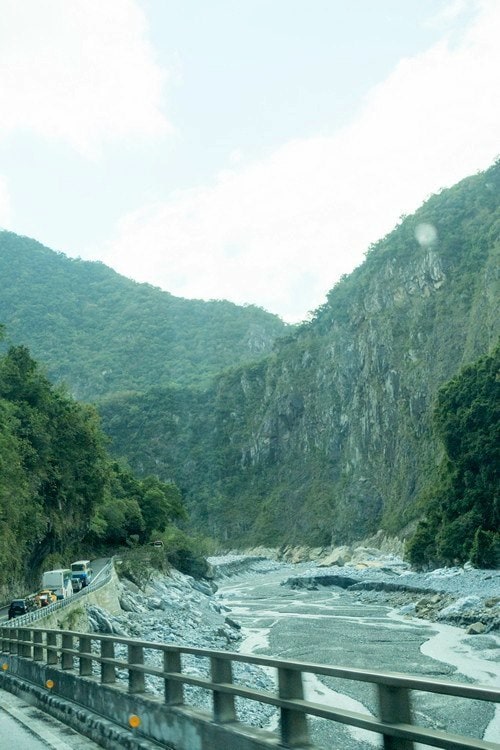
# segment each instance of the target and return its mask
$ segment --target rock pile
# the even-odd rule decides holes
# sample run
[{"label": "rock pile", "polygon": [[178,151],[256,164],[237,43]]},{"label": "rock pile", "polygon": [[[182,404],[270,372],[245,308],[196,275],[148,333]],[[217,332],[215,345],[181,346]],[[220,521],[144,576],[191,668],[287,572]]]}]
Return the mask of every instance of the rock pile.
[{"label": "rock pile", "polygon": [[479,634],[500,629],[500,570],[478,570],[468,566],[435,570],[425,573],[412,572],[406,563],[392,554],[388,555],[374,549],[358,547],[351,555],[351,560],[340,565],[339,560],[329,568],[317,563],[314,568],[287,579],[284,584],[296,588],[316,588],[320,586],[337,586],[353,593],[361,601],[369,603],[382,603],[399,609],[401,613],[450,624],[465,628],[469,634]]},{"label": "rock pile", "polygon": [[[87,612],[90,628],[93,632],[114,633],[147,641],[176,644],[208,649],[236,651],[242,638],[240,624],[227,614],[228,610],[213,598],[217,587],[212,581],[198,580],[173,570],[167,575],[156,573],[143,589],[128,579],[122,578],[119,583],[119,598],[123,613],[114,616],[97,606],[88,606]],[[260,690],[270,690],[273,682],[262,669],[246,664],[234,663],[234,681]],[[264,727],[273,713],[273,707],[237,699],[237,710],[241,720],[250,725]],[[210,669],[208,659],[189,655],[182,659],[185,671],[197,676],[208,677]],[[185,687],[185,699],[188,704],[209,710],[210,702],[208,692],[195,687]],[[163,680],[148,677],[148,688],[160,696],[164,690]],[[117,655],[125,654],[124,649],[117,648]],[[118,678],[126,679],[126,673],[118,674]],[[161,666],[158,653],[155,657],[158,662],[155,666]]]}]

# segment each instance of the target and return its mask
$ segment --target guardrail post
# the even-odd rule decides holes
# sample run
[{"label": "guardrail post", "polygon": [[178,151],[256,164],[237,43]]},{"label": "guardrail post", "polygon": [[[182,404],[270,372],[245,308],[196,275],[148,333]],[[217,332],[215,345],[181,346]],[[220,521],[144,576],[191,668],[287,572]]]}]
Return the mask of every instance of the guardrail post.
[{"label": "guardrail post", "polygon": [[74,669],[74,659],[73,654],[66,652],[66,649],[73,650],[73,636],[69,634],[62,634],[62,646],[61,653],[62,651],[61,666],[62,669]]},{"label": "guardrail post", "polygon": [[58,661],[57,646],[57,632],[46,631],[47,663],[49,665],[56,665]]},{"label": "guardrail post", "polygon": [[[165,700],[168,705],[182,705],[184,702],[183,683],[170,679],[166,675],[165,680]],[[164,671],[172,673],[182,673],[181,656],[179,652],[171,651],[164,651]]]},{"label": "guardrail post", "polygon": [[[309,738],[306,713],[296,710],[285,708],[281,708],[281,738],[282,742],[285,747],[296,747],[309,744]],[[299,670],[294,670],[283,667],[278,667],[278,675],[279,697],[286,699],[304,699],[303,689],[302,674]]]},{"label": "guardrail post", "polygon": [[20,645],[19,651],[19,655],[25,658],[32,658],[32,647],[31,643],[32,639],[32,635],[30,630],[23,629],[19,631],[19,638],[23,641]]},{"label": "guardrail post", "polygon": [[[409,693],[408,689],[403,687],[387,685],[378,683],[379,717],[382,721],[395,724],[401,723],[408,724],[412,723]],[[383,746],[384,750],[414,750],[414,743],[410,740],[384,735],[383,738]]]},{"label": "guardrail post", "polygon": [[9,642],[10,628],[1,628],[1,651],[4,653],[9,651]]},{"label": "guardrail post", "polygon": [[[101,662],[101,684],[108,684],[116,682],[116,673],[114,665]],[[114,641],[110,640],[101,640],[100,647],[101,658],[114,659],[115,657]]]},{"label": "guardrail post", "polygon": [[129,683],[129,693],[141,693],[145,691],[145,677],[142,671],[134,669],[134,665],[144,665],[144,650],[142,646],[130,643],[128,646],[128,661]]},{"label": "guardrail post", "polygon": [[91,654],[91,636],[80,636],[79,639],[79,672],[80,676],[87,676],[92,675],[92,658],[84,655],[85,654]]},{"label": "guardrail post", "polygon": [[[225,723],[235,721],[237,717],[235,709],[234,695],[226,693],[213,688],[213,708],[214,720],[220,723]],[[232,683],[232,663],[228,660],[217,657],[211,657],[211,670],[212,682],[217,683]]]},{"label": "guardrail post", "polygon": [[13,654],[18,654],[18,649],[19,643],[18,645],[19,632],[17,628],[13,628],[12,631],[12,637],[10,641],[9,648],[10,653]]},{"label": "guardrail post", "polygon": [[34,628],[33,633],[33,639],[34,643],[33,652],[33,659],[37,661],[41,661],[44,657],[43,650],[43,631]]}]

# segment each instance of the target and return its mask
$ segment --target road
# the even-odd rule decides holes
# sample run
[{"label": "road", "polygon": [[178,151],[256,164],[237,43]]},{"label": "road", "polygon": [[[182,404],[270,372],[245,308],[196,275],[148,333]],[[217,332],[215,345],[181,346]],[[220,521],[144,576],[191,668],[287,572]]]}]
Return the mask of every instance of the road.
[{"label": "road", "polygon": [[[281,582],[290,575],[290,569],[260,574],[242,575],[219,584],[218,598],[230,609],[230,616],[241,623],[244,639],[240,650],[245,653],[265,654],[297,660],[384,671],[405,672],[423,676],[497,685],[500,681],[500,664],[494,658],[499,652],[500,639],[497,635],[468,636],[459,628],[398,615],[383,605],[357,601],[352,593],[336,588],[319,587],[314,591],[292,589]],[[418,723],[462,734],[497,741],[500,717],[489,704],[420,693],[414,699],[414,710]],[[317,678],[311,675],[306,678],[305,695],[310,700],[365,713],[378,711],[376,697],[371,685],[330,678]],[[378,735],[313,718],[311,725],[313,741],[321,748],[341,747],[345,750],[372,750],[380,745]]]},{"label": "road", "polygon": [[20,698],[0,688],[0,746],[6,748],[15,748],[22,750],[98,750],[99,746],[92,741],[30,705]]},{"label": "road", "polygon": [[[93,750],[99,748],[97,744],[21,699],[4,690],[0,689],[0,747],[14,747],[20,750]],[[95,579],[108,561],[105,557],[92,561],[92,567]],[[7,621],[8,606],[0,609],[0,621]]]},{"label": "road", "polygon": [[[93,578],[95,579],[104,566],[109,560],[109,558],[100,558],[92,561]],[[0,623],[4,622],[8,620],[8,605],[0,608]],[[22,598],[31,594],[22,594],[15,598]]]}]

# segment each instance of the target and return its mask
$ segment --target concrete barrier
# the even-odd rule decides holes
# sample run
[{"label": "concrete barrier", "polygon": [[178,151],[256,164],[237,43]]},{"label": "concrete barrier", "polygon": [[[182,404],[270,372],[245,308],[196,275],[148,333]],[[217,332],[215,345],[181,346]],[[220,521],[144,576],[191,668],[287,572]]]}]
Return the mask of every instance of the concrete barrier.
[{"label": "concrete barrier", "polygon": [[[189,647],[147,642],[113,635],[5,627],[0,630],[1,657],[0,686],[14,691],[31,690],[41,702],[46,695],[46,711],[56,698],[69,707],[67,722],[85,733],[86,715],[90,726],[97,726],[97,718],[125,733],[133,716],[141,723],[126,734],[137,742],[156,742],[160,747],[187,750],[268,750],[275,748],[312,748],[309,738],[307,716],[314,716],[381,734],[386,750],[412,750],[415,742],[451,750],[500,750],[500,744],[423,727],[414,723],[411,708],[411,694],[416,691],[500,703],[500,690],[484,686],[470,685],[393,673],[384,673]],[[303,675],[308,673],[371,683],[378,692],[380,714],[376,717],[306,700],[303,693]],[[237,697],[275,706],[281,715],[278,733],[251,728],[238,721],[235,701]],[[254,689],[233,681],[233,665],[235,661],[275,668],[278,678],[275,693]],[[185,703],[184,686],[198,686],[212,693],[212,712],[205,712]],[[194,656],[208,663],[210,678],[184,670],[182,655]],[[153,694],[145,678],[159,680],[165,692],[161,698]],[[124,744],[111,744],[109,748],[129,747]]]}]

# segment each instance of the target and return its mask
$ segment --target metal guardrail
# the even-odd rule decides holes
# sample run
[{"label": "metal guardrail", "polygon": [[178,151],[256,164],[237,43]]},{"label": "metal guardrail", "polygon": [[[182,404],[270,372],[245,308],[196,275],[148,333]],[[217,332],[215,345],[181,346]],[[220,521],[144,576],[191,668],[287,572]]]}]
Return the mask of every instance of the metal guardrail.
[{"label": "metal guardrail", "polygon": [[23,615],[16,617],[11,620],[6,622],[5,626],[13,628],[17,628],[24,626],[48,616],[53,613],[68,606],[78,600],[84,597],[89,593],[98,589],[108,582],[111,578],[113,567],[113,561],[111,560],[103,566],[103,567],[91,582],[79,591],[64,599],[59,600],[49,605],[35,609]]},{"label": "metal guardrail", "polygon": [[[129,693],[153,696],[149,677],[162,681],[165,705],[180,707],[186,705],[184,686],[196,686],[210,692],[212,697],[212,720],[232,730],[239,723],[235,698],[243,698],[277,707],[281,717],[278,744],[285,749],[309,745],[308,716],[314,716],[381,734],[386,750],[411,750],[416,742],[449,750],[500,750],[500,744],[413,724],[410,695],[416,691],[500,703],[500,689],[404,675],[323,665],[183,646],[177,646],[132,639],[118,636],[16,627],[14,627],[0,629],[1,652],[40,662],[104,684],[112,688],[117,681],[117,670],[126,675]],[[378,691],[378,717],[304,700],[303,675],[308,673],[373,684]],[[272,692],[255,689],[233,682],[233,664],[237,662],[275,668],[277,672],[277,688]],[[210,678],[187,672],[182,658],[185,654],[207,659]],[[123,652],[125,658],[117,658],[117,651]],[[123,693],[123,684],[115,686]]]}]

